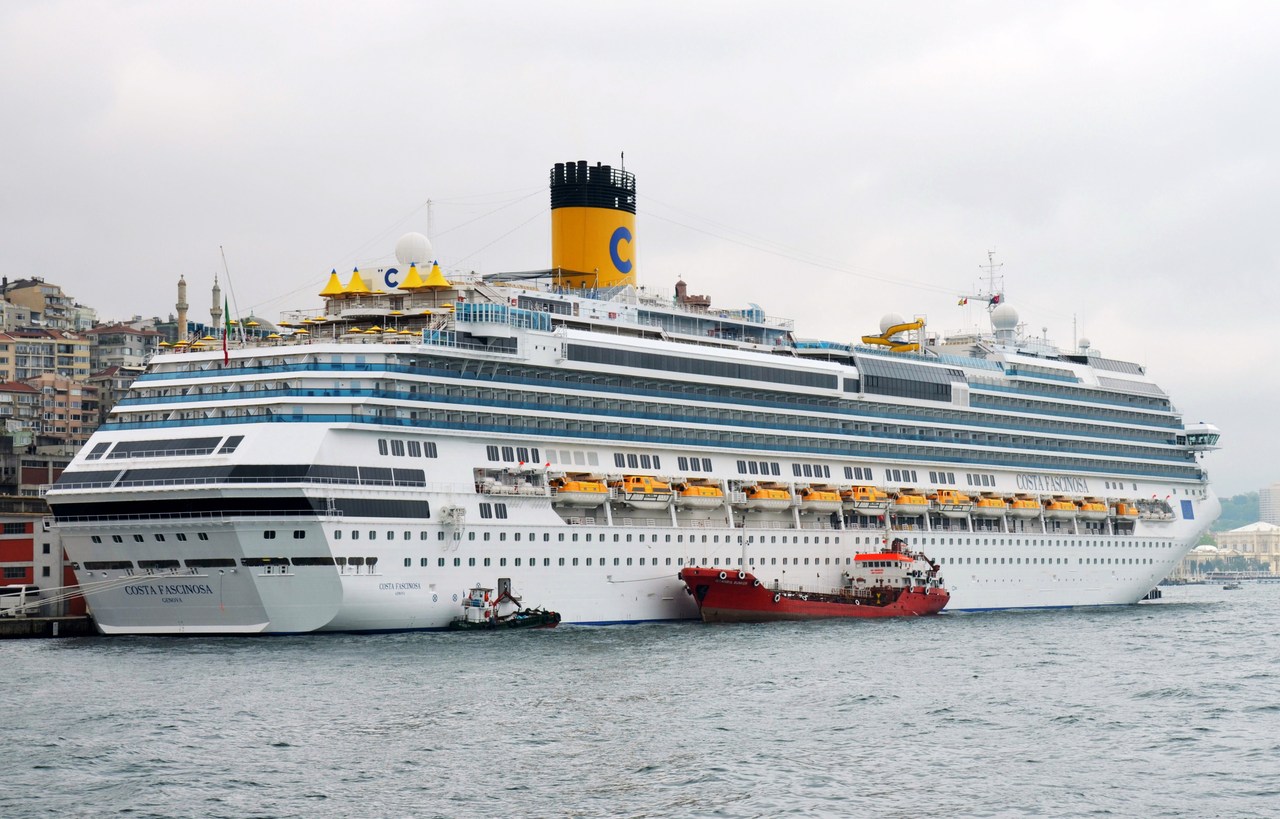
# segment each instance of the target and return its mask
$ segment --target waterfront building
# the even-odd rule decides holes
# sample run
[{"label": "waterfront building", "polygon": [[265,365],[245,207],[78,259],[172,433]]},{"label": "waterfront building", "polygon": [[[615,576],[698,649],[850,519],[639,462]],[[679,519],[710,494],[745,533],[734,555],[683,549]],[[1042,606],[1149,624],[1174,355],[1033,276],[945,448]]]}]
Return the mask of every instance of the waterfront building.
[{"label": "waterfront building", "polygon": [[1270,524],[1280,525],[1280,482],[1276,482],[1267,487],[1262,488],[1259,492],[1259,521]]},{"label": "waterfront building", "polygon": [[84,598],[73,594],[78,586],[71,564],[63,551],[58,533],[50,529],[38,506],[22,499],[0,498],[0,593],[7,586],[24,585],[35,586],[37,598],[42,602],[38,608],[26,610],[30,616],[82,616],[87,612]]},{"label": "waterfront building", "polygon": [[1266,521],[1261,521],[1218,534],[1214,538],[1219,549],[1234,551],[1247,558],[1252,558],[1270,565],[1273,572],[1280,570],[1280,526]]}]

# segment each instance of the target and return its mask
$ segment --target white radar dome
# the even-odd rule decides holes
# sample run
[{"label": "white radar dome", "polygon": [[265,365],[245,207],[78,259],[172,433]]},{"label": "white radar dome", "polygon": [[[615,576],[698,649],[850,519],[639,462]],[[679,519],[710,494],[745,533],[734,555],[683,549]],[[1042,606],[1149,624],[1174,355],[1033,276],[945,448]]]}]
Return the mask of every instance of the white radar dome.
[{"label": "white radar dome", "polygon": [[901,315],[896,313],[890,313],[884,315],[881,319],[879,324],[881,333],[886,333],[890,328],[904,323],[905,321]]},{"label": "white radar dome", "polygon": [[415,232],[404,234],[397,242],[395,248],[395,254],[398,262],[403,265],[414,264],[421,266],[428,265],[433,258],[431,243],[425,235]]},{"label": "white radar dome", "polygon": [[1015,308],[1008,304],[1002,303],[994,308],[990,315],[992,325],[995,330],[1012,330],[1016,328],[1019,320],[1019,315]]},{"label": "white radar dome", "polygon": [[1090,340],[1086,337],[1081,337],[1078,342],[1079,349],[1084,350],[1088,350],[1092,346]]}]

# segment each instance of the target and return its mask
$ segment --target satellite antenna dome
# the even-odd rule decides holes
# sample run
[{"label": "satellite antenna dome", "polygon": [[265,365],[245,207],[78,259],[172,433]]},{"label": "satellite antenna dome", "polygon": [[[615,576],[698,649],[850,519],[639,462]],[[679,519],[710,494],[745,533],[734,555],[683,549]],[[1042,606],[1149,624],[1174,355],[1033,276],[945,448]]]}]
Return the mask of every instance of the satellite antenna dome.
[{"label": "satellite antenna dome", "polygon": [[1014,330],[1017,326],[1019,319],[1018,313],[1015,308],[1008,304],[1002,303],[994,308],[990,315],[993,328],[998,331],[1005,330]]},{"label": "satellite antenna dome", "polygon": [[1083,337],[1079,339],[1078,344],[1080,350],[1088,350],[1091,346],[1091,341],[1087,337]]},{"label": "satellite antenna dome", "polygon": [[905,323],[903,318],[900,314],[894,313],[888,313],[881,318],[879,326],[882,334],[886,333],[892,327]]},{"label": "satellite antenna dome", "polygon": [[425,235],[415,232],[404,234],[397,242],[395,248],[395,254],[398,262],[402,265],[407,265],[411,264],[424,265],[428,264],[433,258],[433,250],[430,242]]}]

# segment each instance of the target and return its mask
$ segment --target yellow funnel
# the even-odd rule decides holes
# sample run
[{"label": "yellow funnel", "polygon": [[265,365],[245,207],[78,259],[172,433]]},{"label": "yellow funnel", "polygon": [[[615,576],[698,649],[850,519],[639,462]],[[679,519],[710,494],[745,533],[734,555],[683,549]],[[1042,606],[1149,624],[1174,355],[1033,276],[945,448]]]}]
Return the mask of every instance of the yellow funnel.
[{"label": "yellow funnel", "polygon": [[590,167],[584,160],[574,163],[556,163],[551,173],[552,239],[552,267],[557,269],[556,280],[558,285],[571,288],[603,288],[632,284],[636,281],[635,226],[634,216],[636,204],[634,175],[599,163]]}]

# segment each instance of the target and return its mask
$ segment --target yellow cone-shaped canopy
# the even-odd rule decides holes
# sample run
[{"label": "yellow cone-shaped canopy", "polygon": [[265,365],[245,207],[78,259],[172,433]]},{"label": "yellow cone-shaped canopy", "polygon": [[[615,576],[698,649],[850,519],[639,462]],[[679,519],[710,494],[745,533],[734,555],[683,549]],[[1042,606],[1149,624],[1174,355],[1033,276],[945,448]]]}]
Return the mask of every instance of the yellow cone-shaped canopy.
[{"label": "yellow cone-shaped canopy", "polygon": [[368,294],[371,292],[369,287],[360,274],[357,267],[355,268],[350,280],[345,287],[343,292],[348,295],[357,295]]},{"label": "yellow cone-shaped canopy", "polygon": [[318,294],[322,297],[329,297],[340,296],[344,294],[344,289],[335,268],[331,272],[328,282],[324,289]]},{"label": "yellow cone-shaped canopy", "polygon": [[423,288],[425,284],[420,275],[414,263],[411,263],[409,270],[403,282],[399,285],[399,289],[404,290],[413,290]]},{"label": "yellow cone-shaped canopy", "polygon": [[430,288],[452,288],[451,284],[444,276],[439,267],[438,263],[433,263],[432,269],[428,277],[423,284],[423,287]]}]

